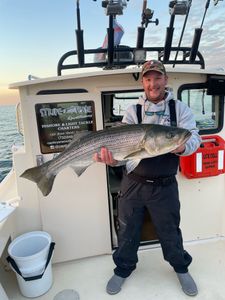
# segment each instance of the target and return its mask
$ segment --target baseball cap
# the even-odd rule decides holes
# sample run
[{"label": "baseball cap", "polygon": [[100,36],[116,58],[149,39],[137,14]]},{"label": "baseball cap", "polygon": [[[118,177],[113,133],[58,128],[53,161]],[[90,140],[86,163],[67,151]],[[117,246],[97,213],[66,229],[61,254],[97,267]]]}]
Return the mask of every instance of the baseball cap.
[{"label": "baseball cap", "polygon": [[151,71],[156,71],[161,73],[162,74],[166,75],[166,70],[162,62],[157,60],[150,60],[148,61],[143,64],[141,73],[142,77],[148,72]]}]

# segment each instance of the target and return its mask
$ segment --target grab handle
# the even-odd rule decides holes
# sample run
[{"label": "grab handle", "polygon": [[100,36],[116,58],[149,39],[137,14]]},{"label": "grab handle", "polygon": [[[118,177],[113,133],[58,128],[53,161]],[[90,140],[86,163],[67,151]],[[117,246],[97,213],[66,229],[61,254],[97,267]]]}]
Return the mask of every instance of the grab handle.
[{"label": "grab handle", "polygon": [[214,138],[209,138],[207,139],[203,139],[200,146],[202,148],[204,148],[204,143],[213,143],[216,145],[214,146],[219,146],[219,145],[218,141]]}]

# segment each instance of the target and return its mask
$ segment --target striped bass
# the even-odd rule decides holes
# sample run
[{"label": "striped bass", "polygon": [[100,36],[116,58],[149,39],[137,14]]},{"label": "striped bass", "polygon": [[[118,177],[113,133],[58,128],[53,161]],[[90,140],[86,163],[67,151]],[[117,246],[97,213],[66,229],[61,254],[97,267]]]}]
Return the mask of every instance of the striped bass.
[{"label": "striped bass", "polygon": [[125,164],[127,160],[132,160],[132,165],[128,172],[129,173],[137,166],[141,159],[149,157],[153,157],[170,152],[186,142],[191,135],[190,131],[186,129],[168,126],[151,124],[134,124],[130,125],[123,125],[101,130],[94,132],[88,132],[81,136],[75,134],[75,136],[71,143],[58,156],[47,162],[39,166],[28,169],[20,176],[35,182],[36,182],[43,195],[46,196],[51,192],[55,177],[63,168],[71,166],[79,177],[94,161],[93,157],[95,153],[99,153],[102,147],[106,147],[112,154],[114,159]]}]

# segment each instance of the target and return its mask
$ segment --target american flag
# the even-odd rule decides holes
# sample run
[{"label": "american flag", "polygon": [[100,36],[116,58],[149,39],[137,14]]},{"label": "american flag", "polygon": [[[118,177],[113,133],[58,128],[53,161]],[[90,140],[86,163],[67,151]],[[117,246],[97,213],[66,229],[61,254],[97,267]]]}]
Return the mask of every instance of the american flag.
[{"label": "american flag", "polygon": [[[114,46],[118,46],[120,43],[122,37],[124,33],[124,31],[123,27],[119,24],[115,18],[113,20],[114,36]],[[102,49],[103,47],[104,49],[108,47],[108,35],[106,34],[104,41],[102,45]]]}]

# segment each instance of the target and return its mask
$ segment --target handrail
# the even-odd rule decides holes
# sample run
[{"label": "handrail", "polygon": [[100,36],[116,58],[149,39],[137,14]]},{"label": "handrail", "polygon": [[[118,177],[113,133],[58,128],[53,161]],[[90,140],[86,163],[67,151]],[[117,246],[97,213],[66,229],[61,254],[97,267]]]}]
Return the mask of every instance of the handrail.
[{"label": "handrail", "polygon": [[[81,66],[79,63],[69,64],[64,64],[65,60],[69,57],[78,55],[78,50],[73,50],[68,52],[63,55],[58,62],[57,71],[58,76],[62,76],[62,70],[74,69],[92,67],[101,67],[105,69],[111,69],[121,67],[126,67],[132,65],[137,65],[134,59],[134,55],[136,48],[119,46],[114,48],[115,57],[113,61],[112,65],[109,66],[107,59],[104,59],[104,61],[85,62],[85,54],[102,54],[107,56],[107,49],[97,48],[99,49],[88,49],[84,50],[84,62]],[[146,51],[146,57],[149,52],[156,52],[158,55],[158,60],[160,60],[165,64],[196,65],[200,65],[201,69],[205,69],[205,62],[203,57],[201,53],[197,50],[197,55],[195,60],[190,62],[189,58],[191,53],[192,49],[191,47],[171,47],[171,54],[178,51],[182,54],[181,57],[175,60],[169,58],[165,61],[163,60],[164,52],[164,47],[145,47],[141,49]],[[131,58],[124,60],[121,58],[116,58],[116,53],[126,52],[130,54]]]}]

